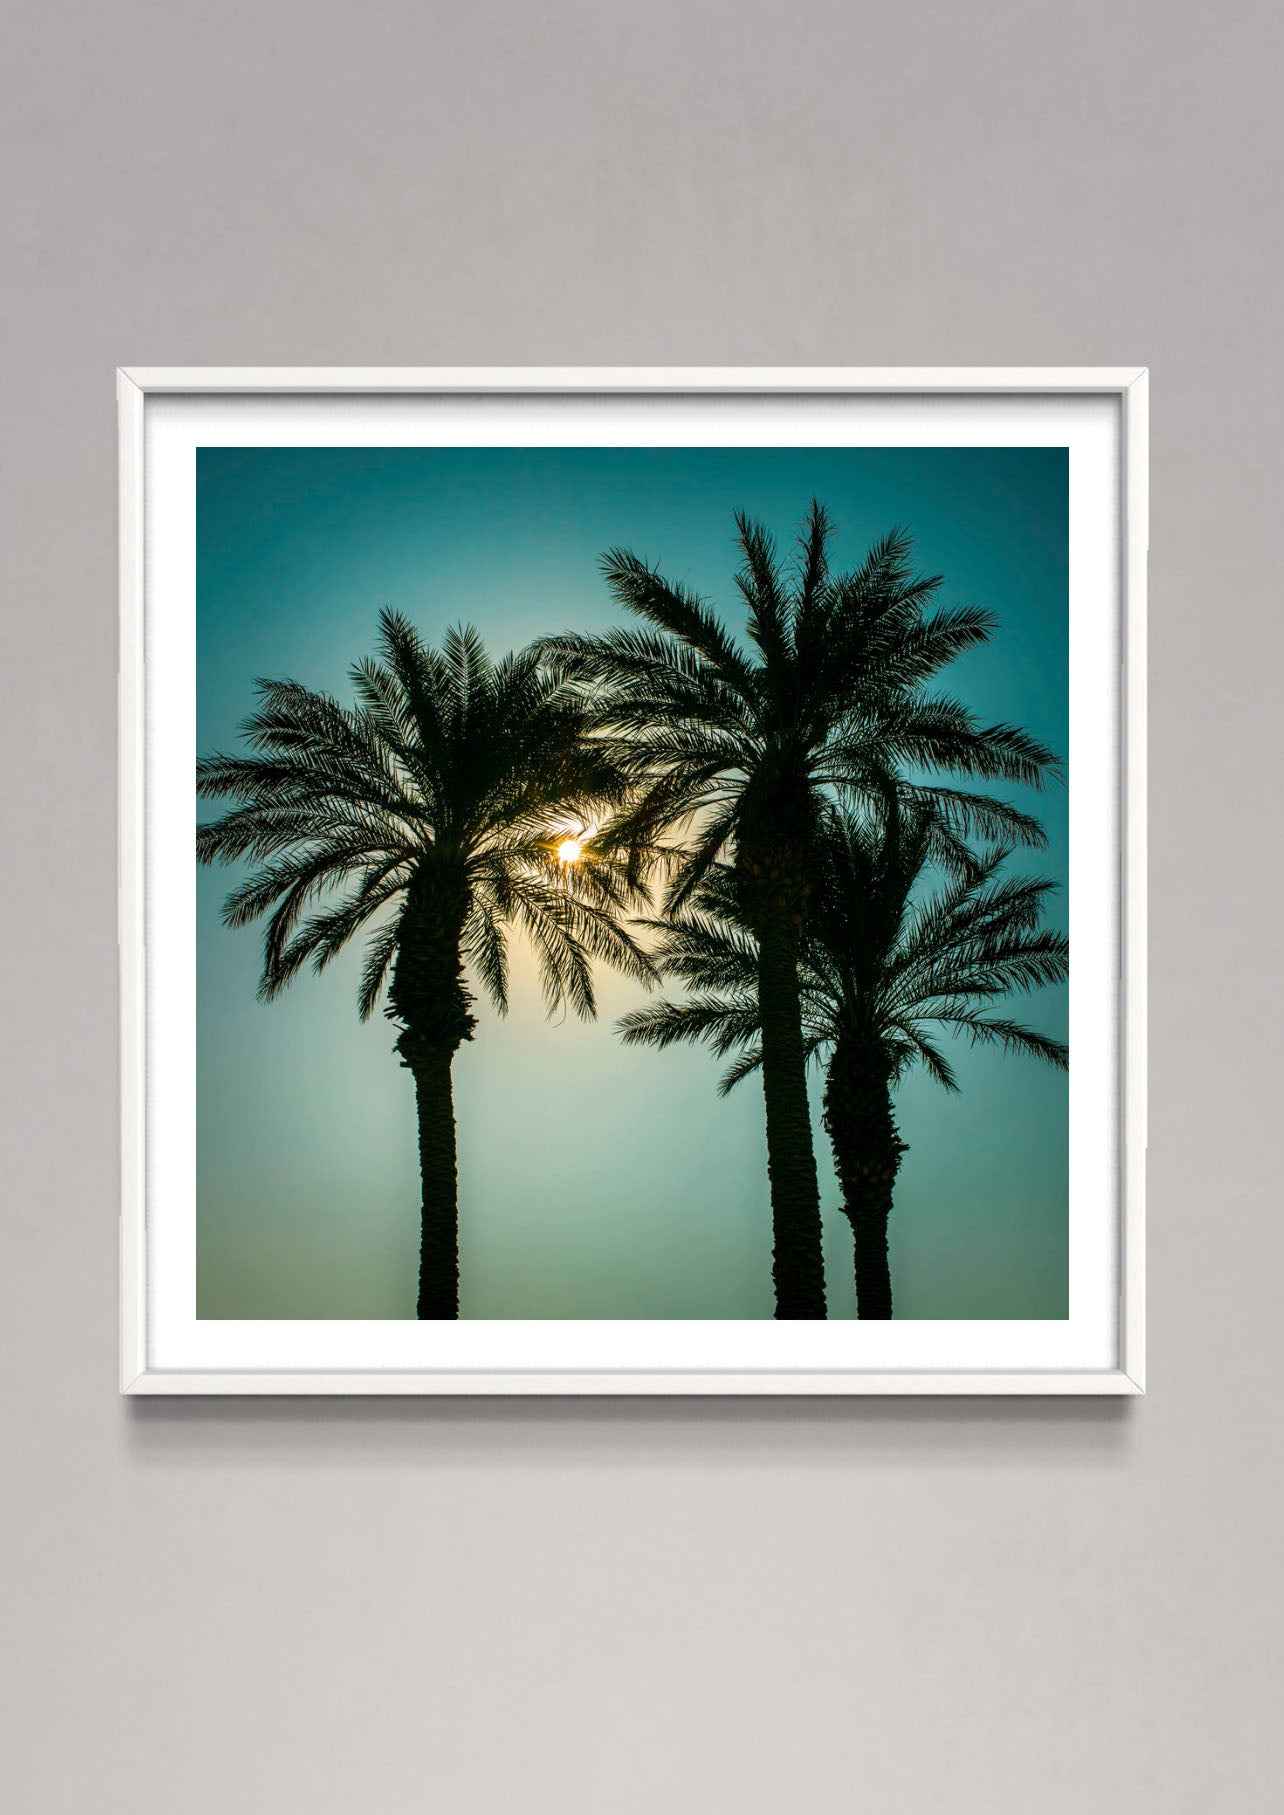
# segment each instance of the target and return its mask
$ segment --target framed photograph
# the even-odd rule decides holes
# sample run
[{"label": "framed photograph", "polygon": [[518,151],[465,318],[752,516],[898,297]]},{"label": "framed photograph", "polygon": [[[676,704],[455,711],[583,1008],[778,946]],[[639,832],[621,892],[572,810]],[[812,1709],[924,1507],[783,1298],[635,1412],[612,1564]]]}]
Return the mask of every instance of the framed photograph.
[{"label": "framed photograph", "polygon": [[122,990],[122,1390],[130,1393],[1131,1394],[1142,1392],[1145,1087],[1145,632],[1147,375],[1142,369],[133,369],[120,371],[120,943]]}]

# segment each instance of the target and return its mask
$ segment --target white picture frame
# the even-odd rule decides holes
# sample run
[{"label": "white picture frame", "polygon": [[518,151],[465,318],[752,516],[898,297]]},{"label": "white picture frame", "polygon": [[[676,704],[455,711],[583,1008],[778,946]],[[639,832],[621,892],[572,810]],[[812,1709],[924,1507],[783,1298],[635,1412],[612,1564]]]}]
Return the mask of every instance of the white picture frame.
[{"label": "white picture frame", "polygon": [[[1146,1054],[1146,724],[1147,372],[1137,368],[132,368],[119,370],[119,938],[121,1009],[121,1391],[131,1394],[709,1394],[1028,1394],[1135,1395],[1144,1391],[1144,1267]],[[149,1114],[156,1116],[156,1079],[149,1067],[149,986],[159,930],[148,904],[148,663],[159,659],[147,634],[148,410],[160,399],[387,398],[465,399],[481,396],[710,399],[721,397],[896,399],[1103,399],[1116,423],[1119,730],[1108,760],[1117,802],[1116,1122],[1109,1134],[1117,1193],[1112,1212],[1117,1313],[1108,1365],[840,1367],[827,1360],[790,1366],[656,1365],[524,1365],[512,1339],[494,1365],[418,1366],[341,1360],[333,1365],[178,1365],[156,1351],[153,1239],[162,1210],[149,1169]]]}]

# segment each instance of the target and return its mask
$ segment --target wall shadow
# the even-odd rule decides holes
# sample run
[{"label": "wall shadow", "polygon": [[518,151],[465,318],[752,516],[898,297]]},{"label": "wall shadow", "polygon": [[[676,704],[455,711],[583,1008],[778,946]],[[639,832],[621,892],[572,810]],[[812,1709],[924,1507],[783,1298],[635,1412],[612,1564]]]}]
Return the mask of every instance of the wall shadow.
[{"label": "wall shadow", "polygon": [[974,1397],[857,1399],[607,1398],[602,1397],[425,1399],[403,1398],[125,1398],[121,1412],[128,1449],[142,1464],[267,1459],[313,1464],[527,1462],[534,1466],[700,1464],[711,1466],[782,1463],[812,1466],[884,1461],[927,1468],[981,1462],[1019,1466],[1034,1461],[1113,1465],[1126,1461],[1137,1425],[1138,1402],[1130,1398],[1006,1398]]}]

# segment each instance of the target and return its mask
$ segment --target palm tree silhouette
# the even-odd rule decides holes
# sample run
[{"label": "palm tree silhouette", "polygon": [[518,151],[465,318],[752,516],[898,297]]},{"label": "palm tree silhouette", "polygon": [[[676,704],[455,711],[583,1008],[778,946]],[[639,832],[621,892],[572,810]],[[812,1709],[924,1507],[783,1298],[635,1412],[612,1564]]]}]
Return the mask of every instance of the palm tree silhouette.
[{"label": "palm tree silhouette", "polygon": [[[846,1214],[853,1229],[858,1317],[887,1320],[893,1314],[887,1233],[895,1181],[904,1151],[893,1111],[893,1088],[917,1062],[946,1089],[958,1089],[955,1072],[932,1035],[939,1029],[1067,1067],[1066,1045],[989,1010],[998,997],[1065,979],[1069,968],[1065,937],[1041,926],[1051,881],[1002,874],[1013,847],[999,845],[969,862],[939,843],[932,804],[922,799],[890,804],[882,827],[843,811],[830,814],[817,849],[817,869],[801,959],[803,1039],[806,1055],[828,1058],[823,1110]],[[721,866],[708,874],[693,904],[676,920],[648,922],[659,938],[657,958],[663,973],[685,981],[696,993],[681,1001],[663,1001],[621,1018],[624,1041],[666,1046],[680,1040],[705,1041],[717,1055],[740,1054],[720,1082],[723,1094],[764,1062],[757,945],[743,913],[735,872]],[[919,889],[934,854],[945,855],[954,871],[934,894]]]},{"label": "palm tree silhouette", "polygon": [[[627,851],[633,877],[658,864],[667,868],[666,914],[681,913],[716,863],[730,853],[742,916],[754,939],[773,1226],[773,1270],[777,1318],[820,1318],[826,1314],[819,1195],[807,1097],[799,970],[800,941],[812,898],[819,830],[832,794],[881,800],[905,770],[936,776],[948,771],[1039,786],[1055,765],[1053,753],[1013,725],[981,726],[958,700],[924,690],[941,667],[991,635],[992,615],[973,607],[927,610],[941,579],[913,573],[909,532],[894,530],[871,548],[861,566],[841,576],[829,573],[830,520],[820,503],[812,503],[793,564],[783,564],[768,533],[741,513],[736,518],[742,563],[735,582],[747,611],[748,646],[733,637],[703,600],[623,548],[606,554],[602,570],[619,604],[645,623],[597,635],[565,634],[543,645],[586,694],[597,730],[612,736],[637,785],[604,834],[610,848]],[[906,791],[935,801],[942,838],[978,833],[1041,842],[1037,822],[986,795],[926,781]]]},{"label": "palm tree silhouette", "polygon": [[585,1018],[596,1012],[590,961],[603,959],[633,977],[649,981],[653,967],[619,917],[637,895],[621,859],[598,851],[583,831],[601,811],[622,799],[623,779],[606,746],[585,736],[585,709],[577,694],[530,650],[492,662],[474,628],[451,629],[438,650],[426,646],[403,615],[381,612],[378,656],[354,665],[355,709],[290,680],[257,682],[259,708],[242,727],[252,755],[210,755],[197,763],[197,794],[239,803],[196,833],[199,862],[251,860],[258,866],[226,897],[223,920],[236,928],[267,914],[260,999],[273,999],[308,961],[320,973],[363,926],[374,920],[360,981],[358,1010],[368,1019],[387,984],[387,1014],[401,1030],[394,1046],[414,1077],[423,1204],[417,1317],[449,1320],[458,1316],[458,1201],[451,1062],[476,1025],[466,973],[476,978],[502,1014],[508,1002],[507,928],[517,926],[535,949],[548,1010],[569,1002]]}]

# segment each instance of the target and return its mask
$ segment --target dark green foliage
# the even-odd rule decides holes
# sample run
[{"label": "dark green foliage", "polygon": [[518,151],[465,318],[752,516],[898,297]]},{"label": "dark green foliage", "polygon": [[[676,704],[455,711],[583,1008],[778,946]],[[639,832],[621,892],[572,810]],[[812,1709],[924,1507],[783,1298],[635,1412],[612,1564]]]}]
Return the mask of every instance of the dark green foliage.
[{"label": "dark green foliage", "polygon": [[320,973],[358,932],[369,929],[358,1007],[367,1019],[387,986],[388,1014],[400,1030],[396,1046],[416,1080],[424,1196],[420,1316],[457,1316],[457,1220],[450,1060],[475,1027],[469,975],[504,1013],[508,997],[508,934],[514,926],[534,945],[549,1009],[568,1003],[583,1017],[595,1013],[591,961],[604,960],[636,978],[650,979],[652,966],[620,920],[637,895],[622,858],[589,843],[577,864],[558,863],[557,840],[622,803],[626,778],[605,742],[591,737],[580,693],[530,650],[492,663],[474,629],[451,630],[439,651],[425,646],[405,617],[385,610],[380,619],[379,656],[354,666],[355,708],[289,680],[258,682],[259,708],[243,727],[250,755],[205,757],[197,765],[197,794],[238,803],[196,832],[198,861],[256,865],[226,898],[224,921],[237,927],[267,915],[260,996],[269,1001],[307,964]]},{"label": "dark green foliage", "polygon": [[[800,968],[804,1052],[827,1063],[825,1114],[844,1200],[856,1236],[861,1316],[890,1316],[891,1298],[886,1273],[886,1223],[903,1148],[892,1112],[891,1090],[911,1065],[921,1063],[945,1088],[957,1089],[954,1071],[938,1040],[942,1030],[1067,1066],[1066,1047],[994,1010],[1000,998],[1062,980],[1068,973],[1068,942],[1042,924],[1051,882],[1005,874],[1012,847],[1002,844],[969,859],[946,839],[927,800],[891,798],[878,821],[835,809],[822,822]],[[689,986],[685,999],[659,1002],[622,1019],[625,1042],[665,1046],[679,1040],[705,1041],[718,1056],[737,1055],[721,1083],[724,1092],[763,1063],[757,953],[732,866],[711,869],[691,904],[677,916],[651,921],[661,971]],[[923,887],[930,868],[947,861],[934,892]]]},{"label": "dark green foliage", "polygon": [[910,802],[931,800],[934,845],[962,857],[964,840],[975,835],[1041,842],[1037,822],[987,795],[938,778],[951,775],[1039,785],[1055,768],[1053,754],[1014,726],[981,726],[957,699],[928,689],[938,670],[991,634],[991,616],[975,608],[931,609],[940,580],[913,572],[909,535],[893,530],[849,574],[831,574],[827,555],[833,529],[822,506],[813,503],[793,563],[782,562],[768,533],[742,515],[736,518],[742,562],[735,581],[746,611],[746,642],[734,639],[707,603],[624,549],[606,555],[602,569],[617,599],[640,623],[600,635],[566,634],[544,645],[565,675],[582,689],[599,734],[608,738],[635,788],[603,832],[604,847],[624,854],[631,876],[663,875],[665,915],[682,915],[723,862],[732,866],[741,921],[753,937],[754,995],[761,1028],[778,1317],[823,1317],[825,1310],[819,1198],[806,1099],[804,1023],[799,993],[799,944],[811,911],[822,826],[833,797],[879,805],[898,792]]}]

